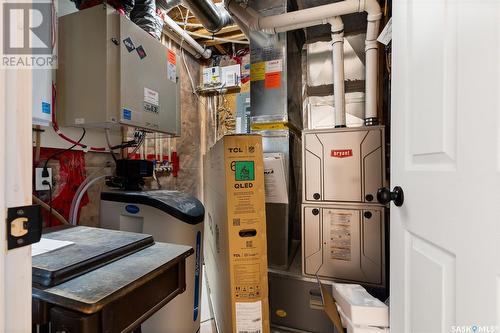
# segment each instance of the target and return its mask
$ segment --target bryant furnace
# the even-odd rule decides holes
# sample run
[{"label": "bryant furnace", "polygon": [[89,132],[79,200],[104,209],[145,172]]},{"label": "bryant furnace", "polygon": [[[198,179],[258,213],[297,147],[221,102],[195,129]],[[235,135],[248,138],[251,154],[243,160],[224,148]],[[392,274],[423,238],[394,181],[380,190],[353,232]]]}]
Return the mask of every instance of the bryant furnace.
[{"label": "bryant furnace", "polygon": [[303,130],[303,171],[302,238],[302,273],[306,276],[315,277],[335,281],[344,281],[382,288],[386,287],[386,208],[377,202],[377,190],[385,185],[385,141],[383,126],[368,126],[368,127]]},{"label": "bryant furnace", "polygon": [[318,202],[355,203],[364,204],[377,203],[376,198],[377,190],[385,185],[385,149],[384,126],[371,126],[369,127],[311,130],[304,130],[302,139],[303,149],[303,202]]}]

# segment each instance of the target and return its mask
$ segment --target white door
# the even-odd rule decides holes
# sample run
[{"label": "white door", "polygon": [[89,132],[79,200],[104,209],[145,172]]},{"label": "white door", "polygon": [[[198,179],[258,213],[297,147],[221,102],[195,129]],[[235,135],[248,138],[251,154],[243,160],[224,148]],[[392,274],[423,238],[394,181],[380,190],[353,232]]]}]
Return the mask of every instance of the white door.
[{"label": "white door", "polygon": [[8,251],[6,233],[6,212],[7,208],[27,205],[31,205],[32,179],[32,128],[31,124],[32,92],[32,70],[0,70],[0,333],[24,333],[31,332],[31,247],[27,246]]},{"label": "white door", "polygon": [[500,246],[500,0],[393,0],[393,36],[391,162],[391,188],[399,185],[404,189],[405,200],[402,208],[391,204],[391,332],[500,332]]}]

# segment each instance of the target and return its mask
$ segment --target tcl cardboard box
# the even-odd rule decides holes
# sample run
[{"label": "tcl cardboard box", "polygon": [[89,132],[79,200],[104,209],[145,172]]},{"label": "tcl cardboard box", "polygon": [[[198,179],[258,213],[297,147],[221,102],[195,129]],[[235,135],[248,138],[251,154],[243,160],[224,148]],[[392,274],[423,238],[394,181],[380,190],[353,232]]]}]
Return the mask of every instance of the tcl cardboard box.
[{"label": "tcl cardboard box", "polygon": [[205,241],[204,246],[206,274],[217,326],[220,333],[270,333],[268,294],[266,232],[263,155],[261,137],[257,135],[230,135],[224,137],[215,144],[205,156],[204,175],[204,198],[206,210]]}]

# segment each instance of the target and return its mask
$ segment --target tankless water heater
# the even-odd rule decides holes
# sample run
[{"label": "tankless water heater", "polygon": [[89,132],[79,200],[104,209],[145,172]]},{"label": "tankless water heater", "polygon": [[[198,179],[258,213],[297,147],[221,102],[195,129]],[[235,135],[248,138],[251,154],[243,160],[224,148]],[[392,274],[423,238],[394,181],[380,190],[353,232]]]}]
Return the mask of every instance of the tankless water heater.
[{"label": "tankless water heater", "polygon": [[312,130],[303,130],[303,202],[371,203],[375,203],[377,190],[384,186],[385,179],[384,160],[384,126],[372,126],[368,127]]},{"label": "tankless water heater", "polygon": [[57,86],[57,118],[59,125],[89,128],[118,128],[123,125],[180,136],[180,86],[178,80],[178,64],[176,60],[176,54],[128,19],[109,6],[98,5],[59,18]]}]

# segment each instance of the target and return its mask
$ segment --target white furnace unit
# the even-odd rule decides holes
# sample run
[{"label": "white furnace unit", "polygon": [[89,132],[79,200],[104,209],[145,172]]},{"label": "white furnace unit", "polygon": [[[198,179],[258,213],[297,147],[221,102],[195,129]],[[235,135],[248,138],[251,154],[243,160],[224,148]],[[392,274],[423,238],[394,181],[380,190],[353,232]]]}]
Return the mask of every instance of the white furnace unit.
[{"label": "white furnace unit", "polygon": [[307,276],[318,276],[323,279],[346,281],[385,287],[385,224],[384,207],[372,205],[303,204],[302,213],[302,264],[303,274]]},{"label": "white furnace unit", "polygon": [[303,202],[310,202],[370,203],[376,203],[377,190],[385,185],[385,159],[384,126],[371,126],[369,127],[310,130],[303,130]]},{"label": "white furnace unit", "polygon": [[180,135],[180,119],[178,71],[175,53],[166,47],[138,26],[109,6],[99,5],[59,18],[57,86],[57,118],[60,125],[90,128],[118,128],[120,124],[173,135]]},{"label": "white furnace unit", "polygon": [[177,191],[156,190],[131,192],[118,191],[102,192],[100,213],[101,227],[111,229],[150,234],[157,241],[191,246],[196,253],[186,259],[186,290],[181,294],[177,296],[141,325],[144,333],[197,333],[200,326],[200,310],[202,279],[202,245],[204,208],[200,201],[193,197]]}]

